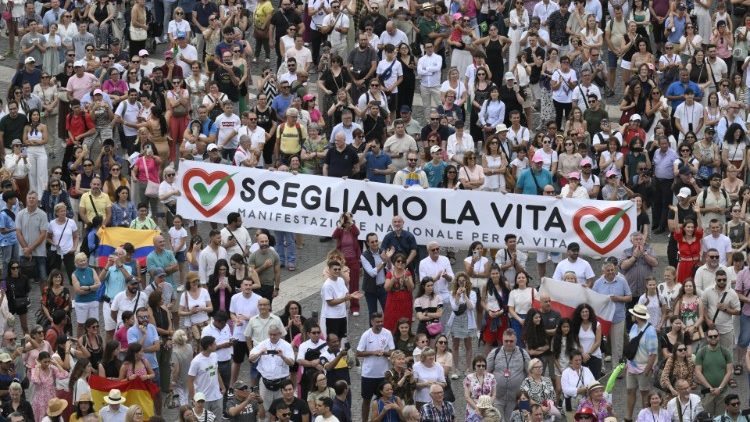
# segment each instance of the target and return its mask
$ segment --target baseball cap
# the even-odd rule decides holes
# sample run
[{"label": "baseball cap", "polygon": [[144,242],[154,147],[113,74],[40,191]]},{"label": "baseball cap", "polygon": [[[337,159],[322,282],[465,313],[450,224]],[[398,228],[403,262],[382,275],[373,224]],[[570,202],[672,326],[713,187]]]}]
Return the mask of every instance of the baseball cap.
[{"label": "baseball cap", "polygon": [[539,162],[544,162],[544,158],[542,154],[538,151],[533,155],[532,162],[536,163]]},{"label": "baseball cap", "polygon": [[167,58],[172,58],[173,56],[172,50],[167,50],[166,52],[165,50],[164,57]]},{"label": "baseball cap", "polygon": [[614,177],[618,177],[619,176],[617,172],[613,169],[612,169],[606,172],[606,178]]},{"label": "baseball cap", "polygon": [[575,179],[580,180],[580,173],[576,171],[572,172],[571,171],[568,175],[568,179]]},{"label": "baseball cap", "polygon": [[155,268],[151,273],[153,279],[160,277],[166,277],[166,273],[164,269],[162,268]]},{"label": "baseball cap", "polygon": [[682,187],[677,195],[678,198],[686,198],[690,197],[691,191],[688,187]]},{"label": "baseball cap", "polygon": [[177,34],[176,38],[179,39],[185,39],[187,34],[183,31],[178,31]]},{"label": "baseball cap", "polygon": [[314,95],[310,94],[307,94],[302,97],[302,100],[306,102],[309,101],[314,100],[316,97]]},{"label": "baseball cap", "polygon": [[86,65],[85,61],[81,60],[78,60],[74,62],[74,67],[85,67]]},{"label": "baseball cap", "polygon": [[206,150],[210,152],[211,151],[218,150],[218,146],[215,144],[210,144],[207,148]]},{"label": "baseball cap", "polygon": [[24,61],[25,64],[34,63],[35,63],[35,61],[34,57],[28,56]]},{"label": "baseball cap", "polygon": [[442,150],[440,146],[436,145],[433,145],[430,149],[430,153],[433,154]]},{"label": "baseball cap", "polygon": [[93,93],[93,95],[102,95],[103,93],[104,92],[100,89],[95,89]]},{"label": "baseball cap", "polygon": [[632,122],[635,121],[640,121],[641,119],[640,115],[636,113],[632,115],[631,115],[629,120]]},{"label": "baseball cap", "polygon": [[145,49],[141,49],[140,51],[139,49],[138,55],[141,57],[145,56],[149,56],[149,52]]},{"label": "baseball cap", "polygon": [[593,166],[593,161],[588,157],[584,158],[583,158],[580,163],[581,167],[588,165],[589,166]]},{"label": "baseball cap", "polygon": [[515,76],[514,75],[512,72],[506,72],[504,75],[504,79],[507,80],[516,80]]},{"label": "baseball cap", "polygon": [[678,172],[682,175],[689,175],[691,174],[691,170],[689,166],[685,165],[684,165],[680,167]]},{"label": "baseball cap", "polygon": [[400,108],[400,112],[403,113],[409,113],[412,111],[410,106],[406,105],[402,105]]},{"label": "baseball cap", "polygon": [[194,402],[202,401],[206,401],[206,397],[204,393],[200,392],[198,392],[194,394],[193,398]]}]

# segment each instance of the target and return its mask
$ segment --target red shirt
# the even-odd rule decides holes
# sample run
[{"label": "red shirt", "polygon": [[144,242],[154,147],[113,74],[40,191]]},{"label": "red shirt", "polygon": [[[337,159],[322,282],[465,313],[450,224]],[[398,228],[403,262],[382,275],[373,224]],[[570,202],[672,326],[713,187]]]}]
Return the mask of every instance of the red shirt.
[{"label": "red shirt", "polygon": [[[82,112],[79,116],[71,112],[66,119],[66,128],[73,136],[77,136],[84,133],[93,128],[94,128],[94,124],[90,117],[89,113]],[[67,144],[71,144],[74,140],[69,139]]]}]

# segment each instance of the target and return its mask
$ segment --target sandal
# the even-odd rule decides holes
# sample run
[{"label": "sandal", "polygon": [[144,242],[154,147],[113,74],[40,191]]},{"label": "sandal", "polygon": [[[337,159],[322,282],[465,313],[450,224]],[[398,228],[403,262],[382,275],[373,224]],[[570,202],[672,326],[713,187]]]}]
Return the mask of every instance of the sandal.
[{"label": "sandal", "polygon": [[742,366],[740,365],[735,365],[734,368],[734,375],[741,375],[742,373]]},{"label": "sandal", "polygon": [[728,383],[731,388],[737,388],[737,384],[735,380],[734,379],[730,379],[729,383]]}]

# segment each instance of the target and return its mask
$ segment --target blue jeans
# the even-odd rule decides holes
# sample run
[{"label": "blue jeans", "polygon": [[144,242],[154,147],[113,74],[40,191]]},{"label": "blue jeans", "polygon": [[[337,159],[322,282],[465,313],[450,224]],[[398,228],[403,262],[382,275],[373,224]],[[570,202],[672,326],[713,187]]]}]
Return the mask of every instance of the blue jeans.
[{"label": "blue jeans", "polygon": [[742,312],[740,315],[740,330],[737,345],[743,348],[747,348],[750,343],[750,316],[744,315]]},{"label": "blue jeans", "polygon": [[381,308],[381,312],[384,311],[386,304],[387,293],[382,285],[378,285],[376,288],[376,292],[372,293],[365,293],[365,299],[367,304],[369,316],[378,311],[378,303],[380,303]]},{"label": "blue jeans", "polygon": [[276,250],[280,258],[281,265],[296,265],[296,245],[294,235],[295,233],[279,231],[275,231],[276,243]]}]

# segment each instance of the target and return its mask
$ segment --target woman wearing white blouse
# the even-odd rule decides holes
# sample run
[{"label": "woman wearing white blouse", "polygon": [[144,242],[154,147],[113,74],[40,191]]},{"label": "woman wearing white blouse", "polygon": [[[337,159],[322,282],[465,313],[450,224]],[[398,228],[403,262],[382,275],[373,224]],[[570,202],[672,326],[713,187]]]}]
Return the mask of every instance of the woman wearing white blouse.
[{"label": "woman wearing white blouse", "polygon": [[514,330],[518,339],[519,346],[524,348],[523,339],[523,327],[527,311],[531,310],[534,294],[535,296],[535,289],[528,286],[528,275],[524,272],[517,272],[515,280],[515,287],[510,293],[508,301],[508,311],[510,318],[511,326]]},{"label": "woman wearing white blouse", "polygon": [[523,0],[514,0],[515,7],[510,11],[509,15],[510,29],[508,33],[508,37],[512,41],[508,55],[509,60],[508,67],[512,68],[516,65],[517,55],[520,50],[520,40],[522,33],[526,31],[530,24],[529,12],[525,9]]},{"label": "woman wearing white blouse", "polygon": [[568,174],[567,179],[568,183],[561,189],[560,195],[558,195],[558,198],[570,198],[585,199],[589,199],[588,190],[580,184],[580,173],[576,171]]},{"label": "woman wearing white blouse", "polygon": [[414,394],[414,400],[417,407],[421,409],[423,405],[431,400],[429,393],[430,386],[435,383],[439,384],[445,388],[447,386],[444,371],[441,365],[436,363],[436,353],[434,349],[427,347],[420,353],[421,361],[414,363],[412,370],[413,372],[413,377],[416,382],[416,390]]}]

